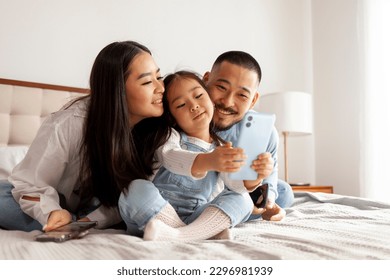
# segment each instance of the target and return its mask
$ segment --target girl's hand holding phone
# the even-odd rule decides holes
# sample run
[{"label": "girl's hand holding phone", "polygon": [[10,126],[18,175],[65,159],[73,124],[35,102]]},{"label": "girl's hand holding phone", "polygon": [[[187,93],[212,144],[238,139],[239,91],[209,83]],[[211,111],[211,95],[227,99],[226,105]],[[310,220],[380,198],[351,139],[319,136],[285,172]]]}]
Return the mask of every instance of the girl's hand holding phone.
[{"label": "girl's hand holding phone", "polygon": [[245,163],[247,157],[244,152],[242,148],[232,147],[232,142],[227,142],[225,145],[216,147],[214,151],[210,153],[209,162],[212,169],[209,170],[214,170],[220,172],[235,172],[239,170]]}]

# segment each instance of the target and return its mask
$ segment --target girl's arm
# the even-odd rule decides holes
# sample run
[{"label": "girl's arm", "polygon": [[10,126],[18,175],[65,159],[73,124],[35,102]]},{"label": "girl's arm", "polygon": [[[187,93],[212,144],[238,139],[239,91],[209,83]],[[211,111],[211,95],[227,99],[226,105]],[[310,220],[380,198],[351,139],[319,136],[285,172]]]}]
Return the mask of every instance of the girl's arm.
[{"label": "girl's arm", "polygon": [[192,174],[201,176],[206,174],[208,171],[227,172],[236,172],[244,165],[246,157],[242,149],[238,148],[233,148],[231,142],[221,146],[216,147],[212,152],[200,154],[196,157],[192,167]]},{"label": "girl's arm", "polygon": [[176,130],[172,129],[171,135],[165,144],[156,151],[156,158],[163,166],[173,173],[186,176],[189,176],[195,179],[200,179],[207,175],[207,171],[230,172],[235,172],[243,165],[243,161],[246,157],[244,154],[242,149],[232,147],[230,142],[223,146],[219,146],[212,151],[207,153],[198,152],[194,152],[182,149],[180,145],[180,135]]},{"label": "girl's arm", "polygon": [[246,159],[241,149],[231,147],[231,143],[226,146],[220,146],[211,152],[207,153],[189,151],[184,149],[180,145],[180,135],[176,130],[172,129],[171,135],[165,144],[156,151],[156,157],[159,163],[171,172],[180,175],[188,176],[197,179],[203,178],[207,173],[207,172],[212,170],[221,172],[228,171],[232,172],[237,170],[243,164],[240,162],[233,162],[233,160],[239,160]]},{"label": "girl's arm", "polygon": [[195,179],[203,178],[205,176],[193,176],[192,172],[192,168],[195,158],[202,152],[195,152],[182,149],[180,145],[180,134],[176,130],[172,129],[172,132],[167,142],[156,151],[155,155],[158,162],[160,164],[173,173],[186,176],[192,177]]}]

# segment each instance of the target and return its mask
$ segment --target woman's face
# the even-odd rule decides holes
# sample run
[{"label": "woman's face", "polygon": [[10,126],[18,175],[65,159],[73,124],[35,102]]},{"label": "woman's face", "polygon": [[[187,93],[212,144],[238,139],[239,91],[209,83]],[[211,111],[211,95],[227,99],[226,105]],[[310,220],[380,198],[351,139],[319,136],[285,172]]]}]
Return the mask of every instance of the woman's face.
[{"label": "woman's face", "polygon": [[133,60],[128,69],[129,75],[125,83],[127,102],[127,106],[129,111],[130,125],[133,126],[143,119],[150,117],[158,117],[162,115],[163,111],[163,107],[162,100],[164,89],[162,78],[159,69],[151,55],[146,52],[140,52]]},{"label": "woman's face", "polygon": [[187,135],[197,137],[206,141],[209,141],[209,126],[213,116],[213,104],[206,90],[196,81],[192,79],[188,79],[184,78],[184,79],[175,80],[167,93],[167,99],[170,112],[178,125]]}]

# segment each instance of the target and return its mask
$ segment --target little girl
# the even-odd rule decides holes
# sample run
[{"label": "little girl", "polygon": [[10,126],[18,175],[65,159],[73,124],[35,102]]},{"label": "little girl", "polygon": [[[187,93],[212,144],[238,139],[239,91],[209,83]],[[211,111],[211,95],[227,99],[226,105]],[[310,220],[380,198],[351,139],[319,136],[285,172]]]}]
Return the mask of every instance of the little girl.
[{"label": "little girl", "polygon": [[[164,105],[164,114],[162,118],[166,118],[166,129],[170,130],[171,135],[169,141],[156,152],[156,156],[163,165],[157,173],[153,181],[161,196],[168,202],[160,213],[146,224],[144,236],[144,240],[197,240],[210,238],[247,219],[253,209],[253,204],[248,194],[248,190],[254,190],[261,180],[249,181],[231,181],[225,172],[235,172],[242,166],[245,156],[242,149],[235,148],[218,137],[213,131],[213,126],[212,122],[214,106],[201,79],[194,73],[186,71],[180,71],[165,77],[164,82],[166,92],[163,99]],[[179,141],[181,149],[193,152],[193,158],[189,160],[187,155],[180,159],[180,151],[175,151],[179,157],[172,161],[166,160],[165,155],[179,145],[174,141]],[[183,166],[188,165],[187,171],[183,172]],[[219,194],[212,200],[214,192]],[[222,191],[224,184],[229,188]],[[227,234],[223,234],[221,238],[227,238]]]}]

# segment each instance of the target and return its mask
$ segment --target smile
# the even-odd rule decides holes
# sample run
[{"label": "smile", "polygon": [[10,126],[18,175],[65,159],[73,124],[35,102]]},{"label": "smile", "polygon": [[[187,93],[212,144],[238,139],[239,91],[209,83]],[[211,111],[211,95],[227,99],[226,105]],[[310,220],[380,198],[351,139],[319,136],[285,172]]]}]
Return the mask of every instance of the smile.
[{"label": "smile", "polygon": [[226,115],[230,115],[237,114],[236,112],[230,109],[226,110],[221,108],[217,108],[217,111],[221,114]]},{"label": "smile", "polygon": [[203,112],[199,114],[194,117],[193,120],[195,120],[199,118],[204,115],[205,112]]},{"label": "smile", "polygon": [[161,104],[162,103],[162,99],[158,99],[154,101],[153,100],[152,104]]}]

